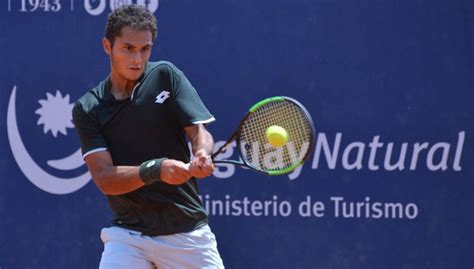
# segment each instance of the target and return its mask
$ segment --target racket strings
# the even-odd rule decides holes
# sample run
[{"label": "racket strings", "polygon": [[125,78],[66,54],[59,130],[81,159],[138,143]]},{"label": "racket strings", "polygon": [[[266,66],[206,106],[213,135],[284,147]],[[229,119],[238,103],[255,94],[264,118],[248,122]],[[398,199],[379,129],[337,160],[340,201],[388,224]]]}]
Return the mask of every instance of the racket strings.
[{"label": "racket strings", "polygon": [[[312,126],[309,119],[304,111],[297,105],[288,100],[270,102],[260,107],[250,115],[242,127],[240,135],[241,149],[243,156],[250,165],[255,168],[262,171],[268,171],[283,170],[301,163],[306,156],[313,137]],[[275,148],[269,144],[264,131],[271,125],[277,125],[285,129],[288,134],[288,142],[282,147]]]}]

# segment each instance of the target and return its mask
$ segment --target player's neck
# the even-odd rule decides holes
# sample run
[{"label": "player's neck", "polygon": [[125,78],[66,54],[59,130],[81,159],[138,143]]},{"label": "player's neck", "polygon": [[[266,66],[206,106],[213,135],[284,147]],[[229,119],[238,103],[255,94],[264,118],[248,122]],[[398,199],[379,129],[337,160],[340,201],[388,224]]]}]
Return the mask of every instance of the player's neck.
[{"label": "player's neck", "polygon": [[110,89],[111,93],[115,98],[117,100],[125,99],[131,96],[132,93],[135,86],[138,82],[139,81],[135,81],[127,80],[121,76],[113,72],[112,71],[109,77],[110,83]]}]

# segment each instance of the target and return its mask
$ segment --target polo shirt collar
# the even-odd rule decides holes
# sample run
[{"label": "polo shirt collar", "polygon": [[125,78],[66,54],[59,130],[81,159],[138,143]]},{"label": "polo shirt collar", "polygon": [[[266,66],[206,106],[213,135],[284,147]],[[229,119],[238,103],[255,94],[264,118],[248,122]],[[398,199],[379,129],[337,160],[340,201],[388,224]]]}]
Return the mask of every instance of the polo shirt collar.
[{"label": "polo shirt collar", "polygon": [[116,100],[114,96],[112,95],[111,91],[111,87],[110,74],[103,82],[103,97],[104,101],[111,102],[118,102],[120,103],[133,98],[136,94],[136,91],[141,84],[145,76],[145,74],[148,69],[149,65],[147,63],[147,65],[144,72],[140,77],[138,80],[137,84],[135,85],[131,95],[129,98],[127,98],[120,100]]}]

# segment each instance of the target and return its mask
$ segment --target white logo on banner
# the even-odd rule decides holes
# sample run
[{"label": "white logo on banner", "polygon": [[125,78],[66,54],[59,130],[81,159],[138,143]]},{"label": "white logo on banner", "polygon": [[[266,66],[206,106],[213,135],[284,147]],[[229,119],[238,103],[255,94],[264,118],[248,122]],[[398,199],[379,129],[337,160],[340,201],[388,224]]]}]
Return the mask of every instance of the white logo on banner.
[{"label": "white logo on banner", "polygon": [[[380,135],[375,135],[371,141],[342,141],[342,133],[336,133],[332,144],[324,132],[318,133],[314,150],[312,156],[313,160],[307,160],[313,170],[320,169],[320,164],[325,162],[328,170],[343,170],[352,171],[365,169],[371,171],[376,171],[380,170],[388,172],[415,171],[424,168],[432,172],[454,171],[458,172],[462,171],[461,161],[465,142],[467,136],[465,130],[458,132],[457,139],[452,138],[453,142],[415,142],[399,142],[387,141],[383,142]],[[252,144],[249,148],[250,155],[253,160],[263,160],[262,166],[266,168],[282,167],[283,149],[288,153],[291,160],[297,160],[309,145],[304,143],[302,149],[296,149],[289,142],[286,147],[275,150],[267,144],[263,159],[259,155],[259,144]],[[218,178],[230,178],[235,174],[234,164],[218,163],[213,175]],[[234,141],[224,153],[216,156],[216,160],[232,158],[236,145]],[[289,179],[293,180],[299,177],[304,166],[303,164],[287,175]],[[219,148],[227,141],[216,141],[214,150]]]},{"label": "white logo on banner", "polygon": [[96,2],[95,0],[84,0],[84,6],[87,12],[91,15],[96,16],[102,14],[105,9],[106,5],[106,1],[104,0],[100,0],[98,5],[94,8],[91,3],[91,1]]},{"label": "white logo on banner", "polygon": [[37,123],[38,125],[43,124],[44,126],[43,130],[45,134],[50,130],[55,138],[57,135],[58,131],[64,135],[67,135],[67,131],[66,128],[74,128],[74,125],[72,123],[72,113],[63,113],[72,111],[73,105],[69,103],[70,99],[69,95],[64,96],[64,99],[60,92],[56,90],[56,94],[54,97],[51,93],[46,93],[47,99],[45,100],[43,99],[38,101],[42,106],[34,112],[39,115],[41,115]]},{"label": "white logo on banner", "polygon": [[[139,5],[144,6],[153,13],[158,9],[159,4],[159,0],[133,0],[135,1],[129,0],[109,0],[109,6],[112,11],[119,7],[124,5],[131,4],[135,4]],[[105,11],[106,5],[107,0],[84,0],[84,6],[87,12],[91,15],[96,16],[101,14]]]},{"label": "white logo on banner", "polygon": [[[79,176],[71,178],[64,178],[53,176],[44,170],[32,159],[21,138],[17,123],[16,112],[16,107],[15,103],[17,86],[14,86],[9,100],[7,116],[7,128],[9,143],[14,157],[24,175],[36,186],[44,191],[54,194],[66,194],[74,192],[78,190],[88,183],[91,179],[91,175],[87,172]],[[43,130],[45,134],[50,131],[55,138],[58,133],[67,134],[66,128],[73,128],[71,117],[72,104],[69,104],[69,95],[62,97],[61,93],[57,91],[55,96],[49,93],[46,94],[47,100],[39,100],[41,107],[34,112],[40,115],[37,125],[43,124]],[[47,164],[56,169],[64,171],[72,170],[81,167],[84,163],[81,155],[80,148],[77,151],[70,155],[57,160],[49,160]]]}]

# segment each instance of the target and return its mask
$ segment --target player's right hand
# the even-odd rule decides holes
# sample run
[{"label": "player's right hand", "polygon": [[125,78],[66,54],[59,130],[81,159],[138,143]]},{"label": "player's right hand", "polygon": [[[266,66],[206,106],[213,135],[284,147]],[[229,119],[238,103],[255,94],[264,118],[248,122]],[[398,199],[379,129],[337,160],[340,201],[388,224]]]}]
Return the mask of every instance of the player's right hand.
[{"label": "player's right hand", "polygon": [[210,156],[206,154],[202,154],[195,157],[189,164],[189,171],[191,176],[201,179],[209,176],[213,174],[214,168],[214,164],[213,166],[212,160]]},{"label": "player's right hand", "polygon": [[185,163],[180,161],[171,159],[167,159],[161,163],[160,172],[160,177],[161,181],[169,184],[176,185],[182,184],[189,180],[191,176],[189,172],[188,168]]}]

